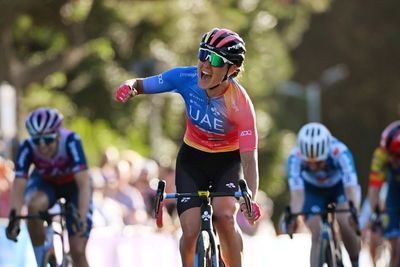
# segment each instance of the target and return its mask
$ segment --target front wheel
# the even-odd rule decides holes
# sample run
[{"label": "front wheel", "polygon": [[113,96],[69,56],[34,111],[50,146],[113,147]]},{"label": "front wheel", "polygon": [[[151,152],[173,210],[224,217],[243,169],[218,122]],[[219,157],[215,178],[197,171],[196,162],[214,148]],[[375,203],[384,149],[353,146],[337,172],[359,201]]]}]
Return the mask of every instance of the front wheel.
[{"label": "front wheel", "polygon": [[74,265],[73,266],[73,261],[71,255],[69,254],[65,254],[63,259],[62,266],[63,267],[73,267]]},{"label": "front wheel", "polygon": [[323,238],[320,243],[320,247],[319,260],[318,267],[337,267],[336,259],[335,254],[333,248],[333,243],[330,239]]},{"label": "front wheel", "polygon": [[41,267],[57,267],[57,260],[55,254],[54,249],[51,249],[47,251],[46,252],[44,255]]},{"label": "front wheel", "polygon": [[195,267],[210,267],[212,266],[211,255],[210,243],[210,239],[209,235],[207,231],[202,231],[199,235],[196,242],[195,258],[194,263],[195,261]]}]

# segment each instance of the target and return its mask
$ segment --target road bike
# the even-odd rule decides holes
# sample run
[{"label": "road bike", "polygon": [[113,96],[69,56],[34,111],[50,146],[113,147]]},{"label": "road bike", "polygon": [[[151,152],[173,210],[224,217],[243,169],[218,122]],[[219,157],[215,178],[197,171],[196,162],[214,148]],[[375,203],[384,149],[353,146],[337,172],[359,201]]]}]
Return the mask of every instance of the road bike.
[{"label": "road bike", "polygon": [[386,208],[382,210],[377,206],[372,213],[369,218],[366,228],[369,229],[369,237],[367,240],[368,249],[371,256],[371,259],[376,266],[390,266],[390,259],[392,252],[391,246],[389,241],[384,236],[385,230],[388,226],[389,220],[389,213],[400,213],[400,208]]},{"label": "road bike", "polygon": [[251,202],[251,196],[245,180],[239,179],[239,185],[240,191],[232,192],[219,192],[201,191],[189,193],[164,193],[166,182],[163,180],[159,180],[158,187],[155,199],[154,212],[157,222],[157,226],[162,227],[162,201],[165,199],[172,199],[180,197],[189,197],[187,198],[196,197],[202,199],[201,212],[201,227],[196,242],[194,265],[196,267],[224,267],[225,265],[221,258],[217,233],[214,228],[212,220],[213,210],[211,204],[211,199],[215,197],[222,197],[231,196],[238,199],[242,197],[244,199],[250,218],[253,213]]},{"label": "road bike", "polygon": [[[79,213],[75,206],[70,203],[66,203],[64,198],[57,200],[57,204],[60,210],[56,212],[51,212],[48,210],[36,214],[20,215],[16,215],[15,210],[12,211],[10,217],[8,227],[13,228],[13,226],[17,221],[22,219],[27,220],[43,220],[46,224],[46,234],[45,247],[46,251],[43,257],[42,263],[38,266],[43,267],[73,267],[73,262],[64,236],[68,236],[66,222],[66,217],[71,216],[73,225],[76,231],[80,231],[82,224]],[[60,239],[62,252],[58,254],[55,250],[54,241],[56,236]],[[17,242],[19,240],[16,239],[13,241]],[[60,260],[56,257],[60,257]]]},{"label": "road bike", "polygon": [[[355,230],[358,236],[360,232],[358,224],[358,220],[357,211],[352,202],[350,200],[348,209],[336,209],[335,203],[328,203],[325,209],[318,212],[311,212],[313,211],[306,212],[292,213],[290,206],[286,207],[285,214],[285,222],[286,228],[296,216],[303,215],[318,215],[321,217],[320,226],[320,235],[319,246],[320,250],[319,255],[318,266],[321,267],[327,266],[328,267],[344,267],[342,254],[341,245],[336,234],[337,233],[335,217],[335,213],[350,213],[353,221]],[[290,238],[293,238],[293,233],[289,233]]]}]

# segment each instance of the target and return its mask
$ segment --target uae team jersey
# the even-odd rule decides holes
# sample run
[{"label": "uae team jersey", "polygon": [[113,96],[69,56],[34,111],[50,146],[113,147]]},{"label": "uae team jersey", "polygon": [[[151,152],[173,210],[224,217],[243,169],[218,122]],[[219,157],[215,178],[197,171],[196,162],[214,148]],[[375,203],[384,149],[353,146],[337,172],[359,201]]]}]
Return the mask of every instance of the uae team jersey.
[{"label": "uae team jersey", "polygon": [[87,170],[87,165],[86,158],[82,146],[80,138],[76,133],[66,129],[61,129],[59,138],[58,151],[54,157],[50,158],[45,157],[39,153],[38,148],[33,142],[31,138],[25,140],[21,145],[17,156],[16,165],[16,178],[28,178],[30,168],[33,163],[34,171],[38,173],[42,178],[50,183],[58,185],[64,184],[70,182],[74,179],[74,174],[82,170]]},{"label": "uae team jersey", "polygon": [[234,79],[229,79],[229,84],[221,95],[209,98],[205,90],[199,87],[197,81],[198,80],[197,67],[181,67],[172,69],[159,75],[146,78],[143,81],[144,93],[149,94],[167,92],[177,92],[183,97],[186,108],[186,116],[187,126],[184,138],[184,142],[190,146],[205,152],[224,152],[233,151],[239,149],[241,153],[256,150],[257,146],[257,133],[255,123],[255,114],[253,105],[245,89],[238,84]]},{"label": "uae team jersey", "polygon": [[358,180],[353,158],[351,153],[347,146],[335,138],[332,138],[329,154],[324,168],[320,171],[314,172],[309,169],[303,159],[301,158],[299,149],[296,147],[292,150],[288,159],[288,177],[290,190],[300,189],[304,189],[304,181],[305,181],[317,187],[324,188],[332,187],[342,180],[345,187],[356,185],[358,184]]}]

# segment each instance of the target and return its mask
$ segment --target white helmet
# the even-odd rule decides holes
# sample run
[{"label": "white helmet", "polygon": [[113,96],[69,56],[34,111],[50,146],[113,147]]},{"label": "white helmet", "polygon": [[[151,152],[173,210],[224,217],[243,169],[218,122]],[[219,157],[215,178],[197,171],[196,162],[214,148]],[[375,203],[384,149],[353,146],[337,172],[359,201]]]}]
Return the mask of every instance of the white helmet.
[{"label": "white helmet", "polygon": [[302,158],[307,161],[322,161],[327,159],[329,153],[330,147],[331,134],[327,128],[323,124],[312,122],[304,125],[300,130],[298,134],[298,147]]}]

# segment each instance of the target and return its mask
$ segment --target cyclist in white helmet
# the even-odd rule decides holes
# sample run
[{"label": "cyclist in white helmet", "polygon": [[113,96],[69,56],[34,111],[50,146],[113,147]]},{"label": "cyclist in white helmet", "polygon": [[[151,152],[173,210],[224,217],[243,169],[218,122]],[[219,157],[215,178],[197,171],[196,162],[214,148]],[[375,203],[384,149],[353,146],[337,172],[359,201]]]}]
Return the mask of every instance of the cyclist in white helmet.
[{"label": "cyclist in white helmet", "polygon": [[[330,131],[321,123],[312,122],[304,125],[299,131],[297,145],[292,150],[288,159],[288,173],[289,185],[291,193],[291,200],[290,205],[293,212],[317,212],[325,208],[327,203],[335,202],[338,209],[345,209],[349,208],[348,201],[352,201],[357,208],[359,204],[358,195],[359,188],[357,175],[352,155],[347,146],[331,135]],[[336,217],[338,221],[343,241],[351,259],[353,267],[358,265],[358,256],[360,249],[360,241],[353,228],[349,219],[350,214],[346,213],[337,213]],[[319,246],[320,216],[306,216],[306,223],[310,230],[312,235],[312,243],[310,259],[311,261],[311,267],[315,267],[318,263]],[[289,227],[289,231],[294,231],[299,221],[293,221]],[[303,220],[304,218],[298,216],[298,220]]]}]

